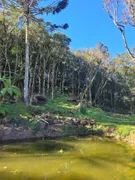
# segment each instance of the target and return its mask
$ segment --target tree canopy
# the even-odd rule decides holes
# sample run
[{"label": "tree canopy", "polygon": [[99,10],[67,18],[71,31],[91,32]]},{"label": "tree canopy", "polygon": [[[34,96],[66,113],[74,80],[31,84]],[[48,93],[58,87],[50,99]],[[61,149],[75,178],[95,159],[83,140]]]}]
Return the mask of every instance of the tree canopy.
[{"label": "tree canopy", "polygon": [[[64,34],[57,31],[49,31],[59,28],[67,28],[67,25],[52,25],[51,22],[45,22],[37,15],[45,13],[51,13],[53,14],[58,13],[68,5],[68,0],[54,1],[44,7],[39,6],[40,1],[29,0],[22,1],[16,0],[10,1],[6,0],[2,0],[0,6],[1,6],[0,13],[0,61],[0,76],[11,80],[10,86],[17,86],[22,92],[26,93],[24,96],[26,104],[31,103],[35,94],[41,95],[44,97],[51,97],[52,99],[58,95],[68,94],[76,98],[81,105],[100,107],[108,111],[121,112],[130,112],[134,111],[135,99],[135,81],[134,83],[135,67],[133,59],[130,53],[125,54],[125,53],[120,54],[112,58],[108,51],[109,47],[98,41],[96,46],[91,48],[79,49],[73,52],[70,47],[71,39]],[[123,1],[125,7],[123,11],[122,22],[118,19],[112,6],[115,5],[117,11],[119,1],[104,1],[105,8],[108,13],[120,30],[122,29],[121,33],[122,33],[127,23],[134,26],[133,15],[128,11],[132,11],[127,1]],[[1,90],[5,85],[1,83]],[[28,19],[28,25],[26,22]]]}]

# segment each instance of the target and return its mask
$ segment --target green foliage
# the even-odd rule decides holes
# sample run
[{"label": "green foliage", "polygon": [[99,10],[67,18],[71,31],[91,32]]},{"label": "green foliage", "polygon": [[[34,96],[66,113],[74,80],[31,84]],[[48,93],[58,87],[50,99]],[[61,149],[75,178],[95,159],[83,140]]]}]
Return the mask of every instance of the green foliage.
[{"label": "green foliage", "polygon": [[[46,106],[45,104],[46,110],[48,110],[50,113],[57,114],[64,116],[68,114],[70,110],[74,109],[74,105],[68,102],[69,98],[66,96],[61,96],[59,97],[58,97],[53,100],[48,99]],[[71,115],[70,113],[69,116]]]},{"label": "green foliage", "polygon": [[9,116],[7,115],[14,115],[12,114],[16,115],[20,115],[29,116],[30,115],[29,112],[28,107],[24,106],[24,104],[22,103],[16,103],[12,104],[0,104],[0,109],[1,111],[5,111],[5,115]]},{"label": "green foliage", "polygon": [[[66,96],[61,96],[63,97],[58,97],[53,100],[53,101],[48,99],[48,101],[46,105],[42,107],[41,108],[45,110],[45,109],[53,114],[57,114],[57,112],[61,112],[61,116],[66,117],[70,117],[81,118],[81,117],[85,118],[89,118],[95,120],[96,123],[99,124],[111,126],[128,125],[132,126],[135,125],[134,118],[135,120],[135,115],[125,115],[113,113],[110,113],[106,112],[99,108],[85,108],[87,113],[85,114],[84,114],[79,111],[78,110],[76,103],[74,103]],[[70,112],[70,111],[77,112],[73,114],[71,113]]]},{"label": "green foliage", "polygon": [[[134,123],[135,115],[126,115],[110,113],[104,111],[99,108],[85,108],[85,109],[87,113],[83,113],[79,111],[77,111],[77,106],[67,97],[57,97],[57,98],[52,101],[53,100],[48,100],[48,102],[46,105],[46,106],[51,113],[55,112],[60,111],[62,116],[66,118],[66,117],[70,117],[81,118],[81,117],[85,118],[89,118],[95,120],[96,124],[97,124],[97,128],[95,129],[98,134],[102,134],[103,130],[107,128],[107,127],[111,127],[115,129],[118,129],[114,132],[119,135],[121,134],[126,137],[127,136],[128,136],[131,130],[134,129],[135,121]],[[66,126],[63,131],[70,134],[75,135],[73,134],[78,134],[78,130],[73,128],[68,126]],[[69,110],[76,111],[76,113],[74,114],[68,113],[71,111]],[[85,131],[84,128],[83,130],[79,130],[80,131]]]},{"label": "green foliage", "polygon": [[22,126],[27,128],[29,124],[29,119],[30,115],[28,109],[29,108],[25,106],[21,103],[16,103],[12,104],[0,104],[0,114],[1,114],[6,117],[7,117],[6,123],[10,123],[14,126],[16,127],[17,126]]},{"label": "green foliage", "polygon": [[[134,126],[135,124],[135,115],[124,115],[111,113],[107,113],[102,110],[98,108],[86,108],[86,114],[84,114],[79,111],[77,111],[78,109],[76,103],[74,103],[66,96],[67,97],[62,96],[64,97],[58,97],[52,101],[48,99],[48,102],[43,106],[29,106],[25,107],[23,103],[7,104],[1,104],[0,107],[0,115],[2,115],[8,117],[8,121],[14,125],[15,126],[22,126],[26,128],[30,128],[35,132],[36,132],[41,129],[40,128],[40,124],[37,118],[32,119],[31,113],[36,113],[33,115],[40,114],[50,112],[51,115],[57,114],[61,117],[65,118],[69,117],[78,118],[86,118],[95,120],[97,127],[96,131],[100,133],[105,129],[108,127],[112,127],[116,129],[115,133],[122,136],[126,137],[129,135],[130,131],[135,130]],[[80,135],[87,134],[88,130],[87,128],[83,127],[80,128],[71,126],[64,126],[63,131],[63,133],[71,135]],[[71,112],[75,112],[76,113],[71,113]]]},{"label": "green foliage", "polygon": [[[46,91],[47,98],[51,94],[57,95],[68,93],[72,96],[76,96],[77,100],[84,92],[84,99],[87,103],[90,94],[87,91],[91,88],[87,88],[92,82],[91,89],[91,102],[96,107],[102,107],[103,110],[123,113],[134,112],[135,103],[134,92],[135,83],[134,79],[135,73],[135,66],[131,62],[131,60],[127,54],[122,54],[115,57],[117,58],[111,59],[108,55],[108,49],[106,46],[99,42],[95,48],[84,49],[80,49],[73,53],[69,49],[70,38],[61,33],[55,33],[51,36],[45,28],[39,26],[30,22],[29,31],[30,31],[29,38],[31,43],[30,58],[29,68],[32,76],[29,90],[31,97],[39,90],[38,86],[39,80],[35,75],[39,76],[39,72],[41,77],[45,76],[46,83],[48,80],[48,85],[42,80],[40,85],[43,96]],[[16,19],[20,13],[25,12],[17,8],[11,9],[10,13],[6,14],[1,13],[1,21],[0,26],[1,32],[0,36],[1,58],[2,73],[4,71],[5,76],[9,75],[12,79],[12,83],[21,89],[23,89],[24,73],[24,59],[23,57],[25,53],[23,37],[25,33],[24,29],[17,29],[21,26],[16,26],[11,37],[9,31],[5,32],[5,29],[8,29],[16,24],[13,20],[18,21],[18,18]],[[6,96],[10,97],[21,95],[16,88],[12,86],[12,85],[9,79],[1,92],[1,97]],[[5,60],[6,58],[5,50],[7,51],[9,65]],[[2,43],[6,40],[8,46],[4,48]],[[80,115],[81,114],[85,115],[85,110],[81,109]],[[56,102],[51,102],[47,107],[52,106]],[[21,14],[21,24],[23,20],[24,14]],[[15,1],[15,5],[19,5],[19,1]],[[49,23],[45,25],[49,25],[53,30],[53,26]],[[32,9],[35,8],[35,4],[33,4]],[[24,3],[21,8],[24,9]],[[11,86],[7,88],[7,84]],[[61,115],[65,114],[61,111]],[[60,103],[59,106],[58,110],[60,110]],[[10,8],[11,3],[9,3]],[[66,106],[68,106],[67,102]]]},{"label": "green foliage", "polygon": [[26,128],[30,127],[29,126],[29,119],[28,118],[21,115],[11,114],[9,118],[9,122],[15,126],[15,127],[22,126]]},{"label": "green foliage", "polygon": [[31,107],[30,109],[30,107],[26,107],[24,104],[20,103],[14,103],[16,104],[0,105],[0,114],[4,116],[7,116],[7,119],[6,123],[11,123],[12,125],[16,127],[21,126],[22,126],[27,129],[27,128],[31,128],[34,132],[36,132],[40,129],[40,125],[38,120],[36,119],[34,119],[30,120],[31,117],[30,112]]},{"label": "green foliage", "polygon": [[114,132],[120,136],[126,137],[129,136],[130,133],[133,129],[133,127],[129,126],[121,126],[116,128],[118,129]]},{"label": "green foliage", "polygon": [[81,105],[80,110],[81,113],[86,115],[87,114],[87,110],[86,107],[82,106]]},{"label": "green foliage", "polygon": [[31,119],[33,120],[29,121],[29,126],[35,133],[40,130],[40,125],[38,120],[36,119]]},{"label": "green foliage", "polygon": [[28,106],[29,113],[32,115],[36,115],[40,114],[45,113],[45,109],[47,109],[43,106],[38,107],[38,106],[37,106],[32,105]]},{"label": "green foliage", "polygon": [[4,86],[1,90],[0,92],[0,96],[3,97],[9,96],[12,97],[16,98],[21,96],[21,94],[20,89],[15,86],[12,85],[11,81],[12,80],[5,77],[1,77],[3,78],[0,78],[0,81],[2,81]]},{"label": "green foliage", "polygon": [[0,105],[0,115],[4,116],[8,114],[9,110],[7,107],[8,106],[2,105]]}]

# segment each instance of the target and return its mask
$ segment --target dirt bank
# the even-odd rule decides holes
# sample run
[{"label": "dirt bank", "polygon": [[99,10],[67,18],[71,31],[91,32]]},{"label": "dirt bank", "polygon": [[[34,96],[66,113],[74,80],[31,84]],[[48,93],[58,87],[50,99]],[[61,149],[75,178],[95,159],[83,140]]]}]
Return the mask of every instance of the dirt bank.
[{"label": "dirt bank", "polygon": [[128,136],[126,136],[126,137],[122,135],[118,135],[116,132],[117,127],[113,128],[115,127],[108,127],[101,129],[102,131],[102,135],[105,137],[118,139],[135,147],[135,132],[134,131],[130,131]]}]

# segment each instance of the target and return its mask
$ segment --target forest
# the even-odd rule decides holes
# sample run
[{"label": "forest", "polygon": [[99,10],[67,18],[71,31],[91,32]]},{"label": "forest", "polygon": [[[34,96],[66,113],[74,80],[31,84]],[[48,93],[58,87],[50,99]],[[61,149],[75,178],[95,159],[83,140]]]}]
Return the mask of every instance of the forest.
[{"label": "forest", "polygon": [[[44,22],[42,18],[37,18],[35,14],[52,13],[58,13],[67,6],[68,1],[65,0],[52,5],[51,10],[49,4],[45,9],[39,8],[36,13],[36,9],[39,7],[38,1],[33,1],[30,6],[27,1],[22,2],[16,1],[2,1],[0,13],[0,27],[1,31],[0,36],[0,59],[1,95],[1,102],[11,99],[13,100],[19,96],[22,100],[23,98],[26,105],[31,104],[37,94],[44,98],[49,97],[53,99],[57,96],[67,94],[72,96],[78,100],[78,102],[87,106],[99,107],[107,111],[122,113],[134,113],[135,107],[135,80],[134,82],[135,66],[133,60],[129,53],[118,54],[117,56],[112,58],[108,51],[108,47],[100,42],[94,47],[79,49],[73,52],[70,49],[70,45],[71,39],[62,33],[59,33],[57,29],[61,28],[65,29],[68,28],[68,24],[60,25],[54,25],[49,22]],[[25,11],[29,7],[29,12]],[[27,18],[29,22],[26,22]]]},{"label": "forest", "polygon": [[[135,27],[135,1],[131,0],[101,0],[104,15],[110,20],[104,18],[102,21],[111,22],[112,26],[106,31],[100,32],[100,22],[95,19],[101,5],[91,0],[90,5],[96,7],[95,12],[90,19],[90,29],[94,29],[95,33],[89,32],[91,39],[96,37],[97,28],[99,33],[108,44],[104,43],[99,39],[94,46],[88,46],[77,48],[72,47],[72,42],[78,39],[80,43],[83,43],[81,38],[88,39],[86,31],[87,27],[81,29],[83,16],[78,13],[79,26],[82,37],[78,36],[77,31],[72,29],[75,33],[76,37],[72,38],[67,33],[71,23],[65,22],[67,19],[63,14],[62,19],[62,23],[50,21],[45,18],[50,15],[58,20],[62,12],[69,8],[70,12],[75,12],[76,7],[87,7],[89,1],[84,4],[80,1],[73,6],[73,0],[0,0],[0,160],[0,180],[84,180],[88,179],[95,180],[133,180],[135,176],[135,47],[131,47],[132,42],[127,39],[133,39],[127,29]],[[112,42],[107,41],[107,31],[109,31],[111,37],[114,30],[118,31],[125,51],[121,53],[110,51]],[[112,45],[114,50],[119,52],[119,43],[117,38],[114,34],[115,44],[116,48]],[[92,19],[93,19],[97,27],[94,27]],[[74,18],[69,12],[69,18]]]}]

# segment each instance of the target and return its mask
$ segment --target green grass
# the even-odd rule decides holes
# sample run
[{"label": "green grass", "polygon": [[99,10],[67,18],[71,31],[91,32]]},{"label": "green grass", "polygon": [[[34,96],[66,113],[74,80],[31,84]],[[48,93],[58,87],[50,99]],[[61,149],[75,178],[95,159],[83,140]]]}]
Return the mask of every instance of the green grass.
[{"label": "green grass", "polygon": [[[53,112],[58,112],[60,116],[66,117],[85,118],[89,118],[95,120],[96,124],[103,128],[106,127],[115,127],[116,129],[115,133],[119,135],[121,135],[125,137],[129,135],[130,133],[130,131],[135,131],[135,114],[131,115],[126,114],[128,115],[117,114],[105,112],[99,108],[87,108],[85,113],[81,113],[79,109],[77,108],[77,104],[73,104],[72,100],[71,103],[68,97],[59,97],[61,98],[57,98],[54,100],[49,100],[47,104],[46,103],[46,107],[53,115]],[[70,111],[76,112],[74,113],[76,114],[71,114]]]},{"label": "green grass", "polygon": [[3,116],[10,115],[14,115],[12,114],[16,115],[20,115],[21,114],[25,116],[29,115],[28,107],[24,106],[24,104],[22,103],[16,103],[14,104],[0,104],[0,115],[5,115]]},{"label": "green grass", "polygon": [[128,136],[130,132],[131,131],[135,131],[135,114],[131,115],[127,115],[117,114],[105,112],[102,110],[98,108],[87,108],[80,111],[81,110],[77,107],[77,103],[73,103],[73,101],[69,98],[66,96],[62,96],[52,100],[48,99],[47,102],[44,106],[32,106],[26,107],[22,104],[24,103],[20,103],[9,105],[0,105],[0,114],[6,115],[9,116],[15,116],[20,115],[28,117],[30,116],[30,109],[35,108],[35,109],[39,109],[41,113],[45,113],[50,112],[52,116],[53,115],[58,115],[62,117],[85,118],[89,118],[95,120],[96,124],[100,126],[101,127],[115,127],[116,129],[116,133],[119,135]]},{"label": "green grass", "polygon": [[[86,109],[86,113],[81,113],[77,107],[77,104],[73,104],[73,103],[69,101],[68,97],[64,97],[57,98],[54,100],[49,100],[47,104],[45,105],[46,109],[53,113],[53,112],[57,111],[64,114],[63,115],[63,116],[74,117],[84,117],[93,119],[98,123],[104,125],[111,125],[115,126],[122,125],[128,125],[135,126],[135,115],[128,115],[116,114],[105,112],[102,110],[98,108],[88,108]],[[76,113],[73,115],[69,112],[72,111]]]}]

